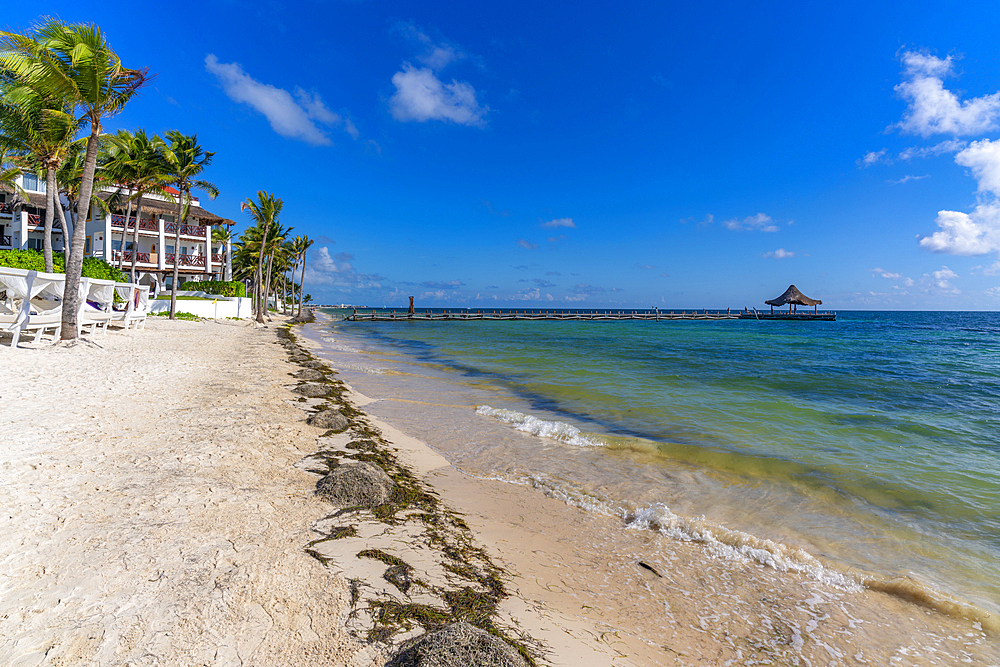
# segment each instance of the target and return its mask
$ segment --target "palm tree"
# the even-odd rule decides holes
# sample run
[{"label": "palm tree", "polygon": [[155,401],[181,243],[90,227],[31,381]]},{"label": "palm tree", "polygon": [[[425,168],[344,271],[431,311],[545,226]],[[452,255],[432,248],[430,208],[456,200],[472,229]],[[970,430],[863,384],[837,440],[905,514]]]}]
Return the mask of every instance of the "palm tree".
[{"label": "palm tree", "polygon": [[[0,68],[13,82],[6,95],[14,104],[36,98],[39,94],[64,100],[82,112],[80,117],[90,127],[83,167],[78,204],[83,206],[83,222],[89,219],[98,151],[103,120],[120,112],[149,78],[146,69],[130,69],[124,67],[96,24],[68,24],[56,19],[47,19],[29,35],[0,31]],[[84,243],[86,235],[85,223],[74,228],[70,251],[66,261],[66,279],[62,312],[61,338],[66,340],[78,338],[77,316],[79,301],[79,284],[82,270]]]},{"label": "palm tree", "polygon": [[15,147],[22,154],[32,159],[25,164],[33,164],[45,173],[46,189],[43,254],[46,272],[53,272],[52,232],[55,210],[59,197],[56,181],[56,172],[66,158],[83,123],[72,115],[72,108],[63,102],[39,95],[27,97],[19,104],[14,104],[4,99],[0,101],[0,130],[8,144]]},{"label": "palm tree", "polygon": [[[269,234],[265,235],[266,250],[268,257],[266,276],[264,283],[264,296],[263,301],[266,314],[268,300],[272,290],[272,270],[274,267],[276,257],[278,260],[278,268],[281,269],[281,265],[284,260],[284,252],[283,250],[285,239],[292,228],[286,228],[281,226],[279,222],[271,226]],[[275,306],[277,311],[277,294],[275,294],[276,298]]]},{"label": "palm tree", "polygon": [[298,311],[296,317],[301,320],[302,314],[302,298],[304,294],[304,278],[307,249],[315,242],[304,236],[297,236],[293,243],[297,256],[301,258],[301,276],[299,286],[299,294]]},{"label": "palm tree", "polygon": [[16,194],[26,198],[26,194],[16,180],[22,173],[22,168],[14,162],[12,152],[5,141],[6,137],[0,136],[0,187],[11,190]]},{"label": "palm tree", "polygon": [[[241,204],[241,210],[249,211],[250,216],[256,224],[258,234],[259,252],[255,277],[255,291],[257,295],[257,308],[256,321],[261,324],[265,323],[265,312],[263,286],[263,260],[269,228],[276,223],[283,207],[283,201],[271,194],[261,190],[257,194],[257,202],[249,198]],[[247,235],[249,240],[250,229],[247,229]]]},{"label": "palm tree", "polygon": [[175,237],[173,271],[171,294],[170,319],[176,319],[176,298],[178,289],[180,256],[180,240],[181,228],[186,222],[187,211],[191,201],[190,193],[193,187],[205,191],[212,200],[219,194],[218,188],[212,183],[196,178],[210,164],[215,153],[206,151],[198,144],[196,135],[184,135],[178,131],[172,130],[166,133],[166,142],[162,147],[162,152],[165,162],[165,172],[179,192]]},{"label": "palm tree", "polygon": [[123,269],[125,256],[126,239],[133,201],[137,207],[133,229],[131,261],[131,281],[135,282],[138,247],[139,225],[142,213],[143,197],[147,194],[153,193],[163,196],[170,202],[174,201],[164,187],[172,181],[163,154],[164,142],[156,135],[150,138],[142,128],[132,132],[123,129],[109,138],[103,168],[106,179],[124,188],[128,193],[125,225],[123,227],[118,269]]},{"label": "palm tree", "polygon": [[228,225],[221,225],[213,228],[212,233],[212,241],[216,243],[220,243],[224,260],[223,281],[233,281],[232,259],[230,250],[233,239],[232,231]]}]

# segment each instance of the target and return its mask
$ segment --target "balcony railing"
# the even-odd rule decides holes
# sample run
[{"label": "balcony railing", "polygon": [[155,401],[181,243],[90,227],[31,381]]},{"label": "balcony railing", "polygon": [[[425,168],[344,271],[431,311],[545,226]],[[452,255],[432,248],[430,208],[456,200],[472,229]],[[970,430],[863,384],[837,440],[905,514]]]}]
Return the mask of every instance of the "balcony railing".
[{"label": "balcony railing", "polygon": [[10,235],[0,236],[0,247],[5,247],[9,248],[12,244],[11,237]]},{"label": "balcony railing", "polygon": [[[206,228],[204,226],[186,225],[181,225],[180,235],[193,236],[203,238],[205,237]],[[168,222],[164,224],[166,233],[176,234],[177,230],[177,223]]]},{"label": "balcony railing", "polygon": [[[139,220],[139,229],[145,231],[159,232],[159,226],[156,219],[143,218]],[[125,228],[125,215],[121,214],[112,214],[111,219],[112,227]],[[136,222],[135,217],[130,217],[128,223],[128,229],[134,229]]]},{"label": "balcony railing", "polygon": [[[29,226],[40,227],[44,227],[45,221],[45,214],[28,214],[28,222]],[[61,230],[63,225],[57,220],[53,220],[52,227],[53,230]]]},{"label": "balcony railing", "polygon": [[11,214],[14,207],[13,202],[8,201],[6,202],[0,202],[0,213],[5,214]]},{"label": "balcony railing", "polygon": [[223,255],[213,253],[212,256],[212,263],[215,264],[222,264],[223,262]]},{"label": "balcony railing", "polygon": [[[205,257],[201,255],[185,254],[181,254],[179,260],[178,266],[205,266]],[[173,265],[175,256],[172,252],[165,255],[165,261],[167,265]]]},{"label": "balcony railing", "polygon": [[[152,263],[151,253],[147,252],[138,252],[136,260],[137,263]],[[120,258],[126,263],[131,263],[133,254],[132,251],[126,251],[123,253],[116,253],[116,259]]]}]

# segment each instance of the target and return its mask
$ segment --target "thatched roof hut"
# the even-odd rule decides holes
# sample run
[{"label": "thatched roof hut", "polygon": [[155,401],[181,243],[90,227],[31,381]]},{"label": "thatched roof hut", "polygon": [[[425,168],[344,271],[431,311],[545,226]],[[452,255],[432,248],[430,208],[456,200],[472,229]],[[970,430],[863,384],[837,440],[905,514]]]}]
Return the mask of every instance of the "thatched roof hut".
[{"label": "thatched roof hut", "polygon": [[788,304],[811,306],[821,305],[823,301],[810,298],[801,293],[795,285],[790,285],[783,294],[776,298],[764,301],[766,304],[779,307]]},{"label": "thatched roof hut", "polygon": [[789,305],[789,307],[801,305],[806,306],[813,306],[815,311],[817,306],[823,304],[822,300],[813,299],[808,297],[801,293],[795,285],[791,285],[778,297],[764,302],[772,307],[772,313],[775,306]]}]

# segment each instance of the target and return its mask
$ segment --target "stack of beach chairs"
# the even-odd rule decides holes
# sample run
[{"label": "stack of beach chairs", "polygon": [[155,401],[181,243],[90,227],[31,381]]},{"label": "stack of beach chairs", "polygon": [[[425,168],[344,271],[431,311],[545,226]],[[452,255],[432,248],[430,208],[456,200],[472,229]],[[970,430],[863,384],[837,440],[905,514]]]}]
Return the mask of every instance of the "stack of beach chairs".
[{"label": "stack of beach chairs", "polygon": [[[60,339],[62,323],[62,312],[65,284],[65,275],[5,267],[0,267],[0,335],[9,334],[11,338],[10,347],[15,348],[23,334],[34,333],[34,342],[40,342],[43,336],[50,336],[53,341]],[[77,321],[81,334],[88,333],[107,332],[109,324],[117,324],[125,330],[143,328],[149,311],[149,286],[132,283],[117,283],[113,281],[88,278],[82,278],[79,287],[80,300]]]}]

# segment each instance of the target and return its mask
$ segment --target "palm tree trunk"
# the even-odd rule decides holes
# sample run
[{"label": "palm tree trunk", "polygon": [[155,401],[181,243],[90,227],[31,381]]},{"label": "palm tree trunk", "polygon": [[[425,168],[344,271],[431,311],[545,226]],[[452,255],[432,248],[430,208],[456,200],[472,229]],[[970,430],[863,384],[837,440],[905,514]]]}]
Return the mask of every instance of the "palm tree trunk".
[{"label": "palm tree trunk", "polygon": [[118,260],[118,270],[121,271],[124,267],[124,256],[126,245],[126,238],[128,230],[128,222],[131,216],[132,206],[132,201],[130,198],[127,203],[125,222],[121,233],[120,252]]},{"label": "palm tree trunk", "polygon": [[91,121],[91,133],[88,140],[79,196],[77,206],[83,212],[82,221],[78,223],[74,226],[71,250],[65,261],[66,275],[62,306],[61,333],[59,337],[63,340],[74,340],[79,336],[78,321],[78,313],[80,298],[79,292],[82,270],[84,244],[86,236],[86,224],[90,217],[91,201],[101,129],[100,118]]},{"label": "palm tree trunk", "polygon": [[273,263],[273,253],[268,256],[267,271],[267,276],[264,285],[264,297],[263,301],[265,314],[270,321],[270,317],[267,313],[267,308],[268,300],[271,289],[271,271]]},{"label": "palm tree trunk", "polygon": [[176,319],[176,301],[178,288],[180,253],[180,233],[183,222],[181,218],[183,211],[183,207],[185,195],[185,189],[182,184],[178,184],[179,195],[178,202],[178,211],[176,223],[175,234],[173,271],[171,293],[170,320]]},{"label": "palm tree trunk", "polygon": [[58,215],[63,232],[63,244],[64,262],[69,253],[69,239],[72,232],[72,225],[68,225],[67,221],[58,191],[55,195],[55,204],[54,208]]},{"label": "palm tree trunk", "polygon": [[268,225],[264,225],[260,242],[260,250],[257,271],[257,288],[258,296],[256,321],[261,324],[265,323],[262,305],[263,299],[263,258],[266,242],[266,238],[268,229]]},{"label": "palm tree trunk", "polygon": [[302,269],[299,287],[299,301],[297,318],[301,319],[302,315],[302,307],[304,295],[304,276],[306,260],[307,247],[303,249],[302,260]]},{"label": "palm tree trunk", "polygon": [[133,240],[132,259],[130,277],[130,282],[135,283],[136,268],[138,252],[139,228],[139,224],[141,219],[142,205],[142,192],[138,192],[138,201],[135,219],[136,219],[135,227],[133,231]]},{"label": "palm tree trunk", "polygon": [[43,250],[45,269],[45,273],[53,273],[53,268],[52,230],[55,210],[54,199],[57,195],[56,188],[55,169],[50,166],[46,170],[46,202],[44,228]]}]

